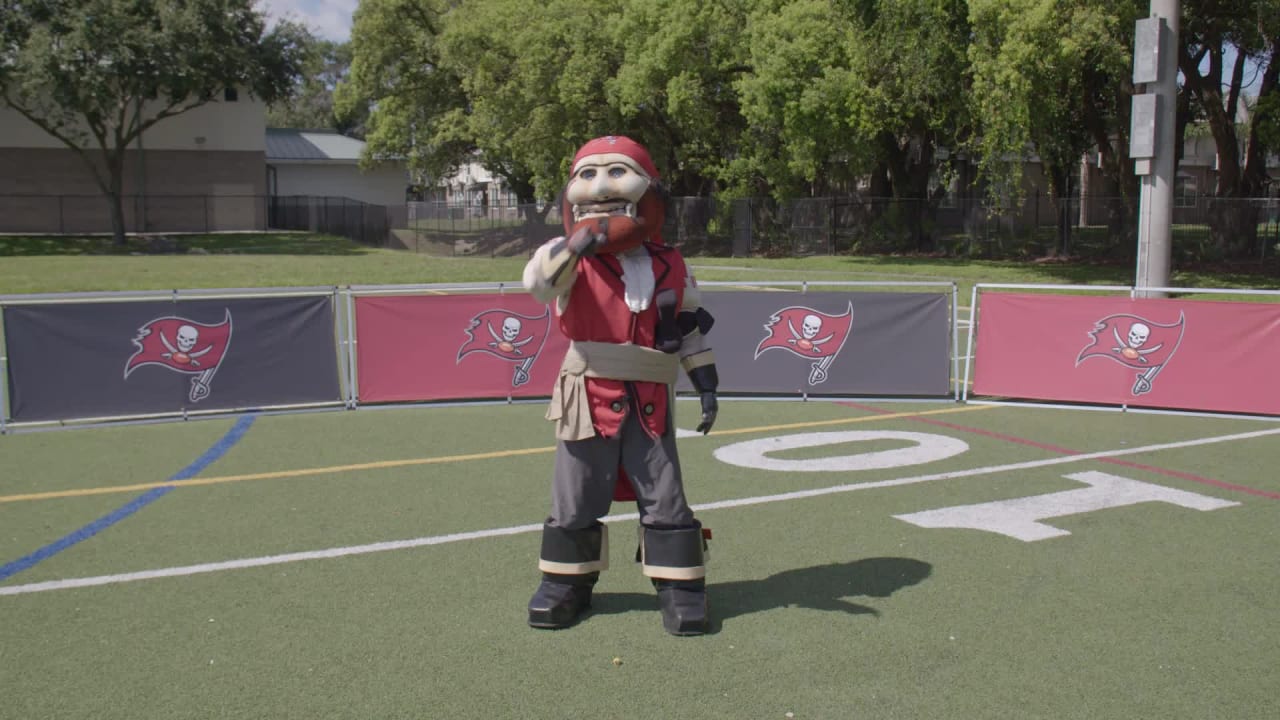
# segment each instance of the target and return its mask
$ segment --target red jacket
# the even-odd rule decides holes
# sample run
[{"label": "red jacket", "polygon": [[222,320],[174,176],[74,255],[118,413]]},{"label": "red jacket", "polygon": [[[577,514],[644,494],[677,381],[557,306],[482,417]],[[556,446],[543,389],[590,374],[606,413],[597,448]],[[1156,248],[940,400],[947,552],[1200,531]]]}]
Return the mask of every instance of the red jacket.
[{"label": "red jacket", "polygon": [[[659,313],[653,303],[640,313],[633,313],[625,303],[621,264],[613,254],[580,257],[576,267],[578,274],[559,319],[561,331],[571,340],[622,343],[630,342],[645,347],[654,348]],[[589,377],[585,379],[594,428],[601,436],[611,437],[617,434],[627,413],[638,412],[647,432],[656,438],[666,432],[670,387],[665,384]],[[682,305],[688,270],[679,251],[668,246],[644,243],[650,254],[655,283],[655,294],[664,289],[674,290],[677,296],[676,307]]]}]

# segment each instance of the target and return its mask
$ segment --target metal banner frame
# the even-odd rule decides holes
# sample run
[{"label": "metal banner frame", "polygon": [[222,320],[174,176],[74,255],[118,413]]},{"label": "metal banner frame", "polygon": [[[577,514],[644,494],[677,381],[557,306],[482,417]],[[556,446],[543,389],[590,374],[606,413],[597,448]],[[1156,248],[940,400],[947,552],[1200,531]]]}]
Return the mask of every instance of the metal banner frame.
[{"label": "metal banner frame", "polygon": [[[347,410],[413,406],[445,407],[454,405],[507,404],[545,401],[541,399],[496,398],[491,400],[422,402],[367,405],[360,403],[355,297],[376,295],[455,294],[495,292],[501,294],[509,292],[526,293],[520,281],[381,285],[358,285],[288,288],[244,288],[137,291],[115,291],[0,295],[0,309],[10,306],[72,303],[210,300],[329,296],[334,315],[333,337],[339,375],[339,397],[333,401],[155,413],[145,413],[35,421],[14,421],[9,418],[8,374],[9,370],[7,352],[0,352],[0,435],[23,431],[48,430],[116,424],[168,422],[234,416],[249,412],[274,414],[343,409]],[[814,288],[878,288],[890,292],[898,288],[936,289],[950,295],[950,345],[951,363],[950,394],[936,397],[881,397],[803,394],[789,396],[737,394],[725,400],[816,401],[864,400],[868,401],[959,402],[966,387],[960,377],[960,353],[958,287],[954,281],[888,281],[767,280],[763,281],[700,281],[698,287],[767,291],[798,287],[802,293]],[[3,340],[3,313],[0,313],[0,344]]]}]

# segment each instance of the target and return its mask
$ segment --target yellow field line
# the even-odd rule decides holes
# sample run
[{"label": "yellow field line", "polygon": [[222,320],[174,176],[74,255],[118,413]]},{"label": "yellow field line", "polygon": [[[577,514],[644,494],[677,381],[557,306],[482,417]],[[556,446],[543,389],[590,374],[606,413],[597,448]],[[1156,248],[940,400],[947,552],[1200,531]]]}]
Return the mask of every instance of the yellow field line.
[{"label": "yellow field line", "polygon": [[[134,492],[172,486],[190,487],[252,481],[289,478],[424,465],[496,459],[554,452],[555,446],[508,450],[446,456],[379,461],[363,463],[234,475],[215,476],[174,481],[157,482],[0,496],[0,504],[6,503]],[[853,423],[992,409],[997,406],[980,406],[974,405],[926,411],[873,415],[722,430],[714,431],[715,436],[732,435],[829,426]]]}]

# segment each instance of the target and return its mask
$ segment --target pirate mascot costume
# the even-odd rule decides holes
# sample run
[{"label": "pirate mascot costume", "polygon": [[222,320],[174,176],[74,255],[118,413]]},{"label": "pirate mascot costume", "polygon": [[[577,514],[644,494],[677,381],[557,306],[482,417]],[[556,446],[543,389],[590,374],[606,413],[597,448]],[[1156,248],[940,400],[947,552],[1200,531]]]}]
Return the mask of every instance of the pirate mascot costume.
[{"label": "pirate mascot costume", "polygon": [[557,629],[571,625],[590,605],[592,589],[608,562],[608,528],[600,522],[615,499],[634,499],[640,511],[639,563],[656,588],[666,631],[678,635],[696,635],[707,631],[703,529],[685,498],[672,418],[672,390],[682,366],[701,398],[700,432],[708,433],[717,415],[717,371],[705,336],[713,320],[699,305],[698,291],[679,251],[663,244],[660,234],[666,208],[658,173],[645,147],[626,137],[610,136],[591,140],[576,153],[562,204],[566,234],[538,248],[524,270],[523,284],[538,301],[555,302],[561,330],[571,342],[555,385],[547,418],[555,422],[557,438],[551,512],[544,524],[539,567],[543,578],[528,606],[530,626]]}]

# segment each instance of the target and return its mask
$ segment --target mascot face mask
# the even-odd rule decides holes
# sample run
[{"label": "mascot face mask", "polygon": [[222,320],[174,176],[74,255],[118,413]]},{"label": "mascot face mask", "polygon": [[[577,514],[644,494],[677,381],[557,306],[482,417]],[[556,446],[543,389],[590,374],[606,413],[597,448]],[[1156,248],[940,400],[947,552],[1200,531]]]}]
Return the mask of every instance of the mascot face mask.
[{"label": "mascot face mask", "polygon": [[646,239],[662,242],[657,234],[664,221],[664,204],[656,186],[658,174],[645,147],[623,136],[607,136],[587,142],[575,155],[570,179],[564,191],[563,212],[566,237],[582,227],[590,227],[607,234],[609,240],[596,251],[614,253],[637,247]]}]

